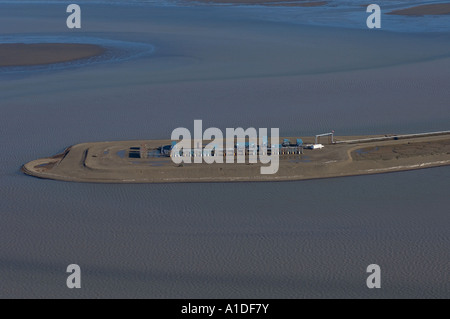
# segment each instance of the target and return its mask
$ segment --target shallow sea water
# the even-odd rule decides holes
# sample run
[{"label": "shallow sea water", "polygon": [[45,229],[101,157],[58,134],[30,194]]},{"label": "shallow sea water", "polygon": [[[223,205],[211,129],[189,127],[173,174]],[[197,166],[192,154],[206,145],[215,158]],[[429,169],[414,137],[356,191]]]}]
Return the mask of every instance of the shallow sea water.
[{"label": "shallow sea water", "polygon": [[[319,40],[330,41],[324,34],[331,32],[343,37],[344,33],[321,28],[289,27],[284,24],[244,21],[240,15],[225,15],[216,10],[184,8],[127,8],[96,5],[86,9],[85,31],[76,35],[148,44],[156,47],[153,55],[126,61],[12,75],[0,74],[0,195],[0,297],[142,297],[165,298],[298,298],[316,297],[347,298],[449,297],[450,227],[450,167],[389,174],[297,182],[127,185],[79,184],[35,179],[22,174],[19,167],[27,161],[59,152],[69,145],[89,141],[166,138],[176,126],[192,126],[194,119],[203,118],[206,126],[280,127],[285,135],[307,135],[336,127],[342,134],[399,133],[448,129],[449,71],[431,62],[449,54],[448,35],[406,35],[399,38],[391,34],[372,39],[381,43],[403,43],[380,51],[391,53],[373,64],[369,79],[361,81],[359,74],[364,71],[364,58],[372,57],[369,50],[360,49],[362,58],[351,73],[340,72],[351,63],[342,58],[322,70],[294,64],[294,73],[287,77],[289,63],[274,62],[266,67],[260,49],[275,53],[290,49],[300,53],[301,47],[285,45],[291,37],[315,31]],[[46,19],[26,16],[19,25],[10,24],[24,14],[17,5],[0,11],[0,26],[5,35],[38,33],[48,36],[63,34],[70,37],[57,18],[58,5],[45,9],[38,5],[29,9],[30,14],[47,14]],[[74,292],[66,288],[66,267],[73,263],[81,265],[83,288]],[[369,290],[366,286],[366,267],[374,262],[382,268],[382,290]],[[270,49],[264,40],[274,41],[268,29],[285,31],[278,42],[280,49]],[[244,63],[248,54],[257,54],[254,66],[241,69],[239,55]],[[322,43],[304,35],[308,50]],[[402,68],[401,56],[417,64],[411,69]],[[104,13],[117,19],[118,26],[100,18]],[[216,37],[233,46],[234,50],[224,51]],[[348,31],[350,36],[363,41],[359,31]],[[241,46],[248,39],[253,39],[252,46]],[[262,72],[273,76],[257,79]],[[327,69],[335,74],[321,77]],[[408,48],[418,48],[405,57]],[[432,95],[433,105],[425,104]],[[226,58],[230,55],[237,58],[230,62]],[[89,13],[98,18],[89,21]],[[153,22],[145,23],[148,14]]]}]

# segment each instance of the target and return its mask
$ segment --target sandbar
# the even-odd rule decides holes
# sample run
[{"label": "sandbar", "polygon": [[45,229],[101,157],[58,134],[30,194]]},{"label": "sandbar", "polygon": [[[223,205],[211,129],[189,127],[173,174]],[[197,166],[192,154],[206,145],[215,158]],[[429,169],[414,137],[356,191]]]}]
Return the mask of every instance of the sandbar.
[{"label": "sandbar", "polygon": [[313,7],[322,6],[328,3],[330,1],[323,1],[301,0],[281,0],[276,1],[272,0],[194,0],[193,2],[207,3],[218,4],[243,5],[257,5],[272,6],[295,7]]},{"label": "sandbar", "polygon": [[17,43],[4,43],[0,45],[0,67],[25,66],[42,65],[66,62],[98,56],[104,53],[105,49],[97,45],[89,44],[65,43],[35,43],[31,44]]},{"label": "sandbar", "polygon": [[422,5],[404,9],[399,10],[395,10],[391,12],[390,12],[386,14],[403,15],[407,16],[430,15],[443,15],[450,14],[450,3],[445,3],[447,4],[432,4]]}]

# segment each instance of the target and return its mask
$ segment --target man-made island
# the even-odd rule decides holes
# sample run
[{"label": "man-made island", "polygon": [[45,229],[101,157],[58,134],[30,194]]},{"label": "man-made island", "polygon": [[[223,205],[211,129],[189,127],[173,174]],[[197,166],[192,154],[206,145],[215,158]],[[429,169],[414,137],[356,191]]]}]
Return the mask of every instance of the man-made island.
[{"label": "man-made island", "polygon": [[[324,148],[315,148],[317,138],[311,137],[297,140],[297,144],[289,144],[290,139],[280,139],[288,144],[279,155],[279,171],[272,175],[260,175],[260,167],[268,164],[232,163],[174,164],[170,156],[170,140],[154,140],[84,143],[69,147],[63,153],[47,158],[39,159],[26,164],[22,168],[24,173],[41,178],[77,182],[116,183],[162,183],[185,182],[225,182],[248,181],[282,181],[337,177],[392,172],[450,165],[450,132],[435,132],[422,134],[343,137],[335,137],[333,142],[328,137],[318,141],[324,144]],[[302,142],[300,147],[298,140]],[[236,156],[232,154],[224,156]]]},{"label": "man-made island", "polygon": [[66,62],[98,56],[104,53],[105,49],[97,45],[89,44],[67,43],[34,43],[30,44],[18,43],[4,43],[0,45],[0,67],[26,66],[41,65]]}]

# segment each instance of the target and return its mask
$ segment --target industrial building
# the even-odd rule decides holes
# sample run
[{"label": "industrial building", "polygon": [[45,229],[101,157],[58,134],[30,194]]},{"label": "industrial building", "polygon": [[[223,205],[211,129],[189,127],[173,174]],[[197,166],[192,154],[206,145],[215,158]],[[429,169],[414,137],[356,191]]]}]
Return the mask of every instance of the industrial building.
[{"label": "industrial building", "polygon": [[174,148],[177,143],[173,141],[171,145],[163,145],[155,149],[148,149],[145,144],[140,147],[131,147],[129,150],[129,158],[136,158],[163,157],[181,157],[185,156],[196,157],[223,156],[237,156],[278,155],[282,156],[289,155],[299,155],[303,154],[304,149],[317,150],[323,149],[325,145],[318,143],[321,137],[329,137],[331,143],[334,143],[334,130],[333,132],[316,135],[314,144],[304,144],[302,139],[298,138],[293,144],[289,139],[283,139],[282,144],[276,144],[268,145],[268,141],[267,137],[263,137],[263,142],[262,146],[249,142],[239,143],[235,143],[234,148],[225,148],[216,146],[211,149],[206,149],[204,145],[198,145],[198,149],[182,150],[175,151]]}]

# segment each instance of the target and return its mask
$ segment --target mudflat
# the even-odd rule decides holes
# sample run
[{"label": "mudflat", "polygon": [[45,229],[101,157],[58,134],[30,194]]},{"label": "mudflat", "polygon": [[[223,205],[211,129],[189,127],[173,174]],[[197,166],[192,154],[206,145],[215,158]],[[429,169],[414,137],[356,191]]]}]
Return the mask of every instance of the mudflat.
[{"label": "mudflat", "polygon": [[[305,149],[303,154],[284,154],[279,156],[279,171],[272,175],[263,175],[259,172],[261,167],[269,164],[254,163],[218,163],[208,164],[184,163],[180,165],[175,165],[170,157],[152,156],[140,158],[131,155],[142,147],[148,150],[156,149],[160,146],[170,144],[168,140],[105,142],[79,144],[68,148],[64,153],[52,157],[36,160],[24,165],[22,169],[26,174],[42,178],[78,182],[115,183],[154,183],[199,182],[276,181],[315,179],[392,172],[450,165],[450,133],[430,136],[401,138],[389,136],[339,137],[334,144],[326,144],[324,149],[316,150]],[[313,138],[304,138],[304,142],[312,142]]]},{"label": "mudflat", "polygon": [[0,67],[21,66],[41,65],[65,62],[68,62],[80,59],[88,58],[100,55],[106,50],[99,46],[91,44],[59,43],[35,43],[31,44],[17,43],[5,43],[0,45]]}]

